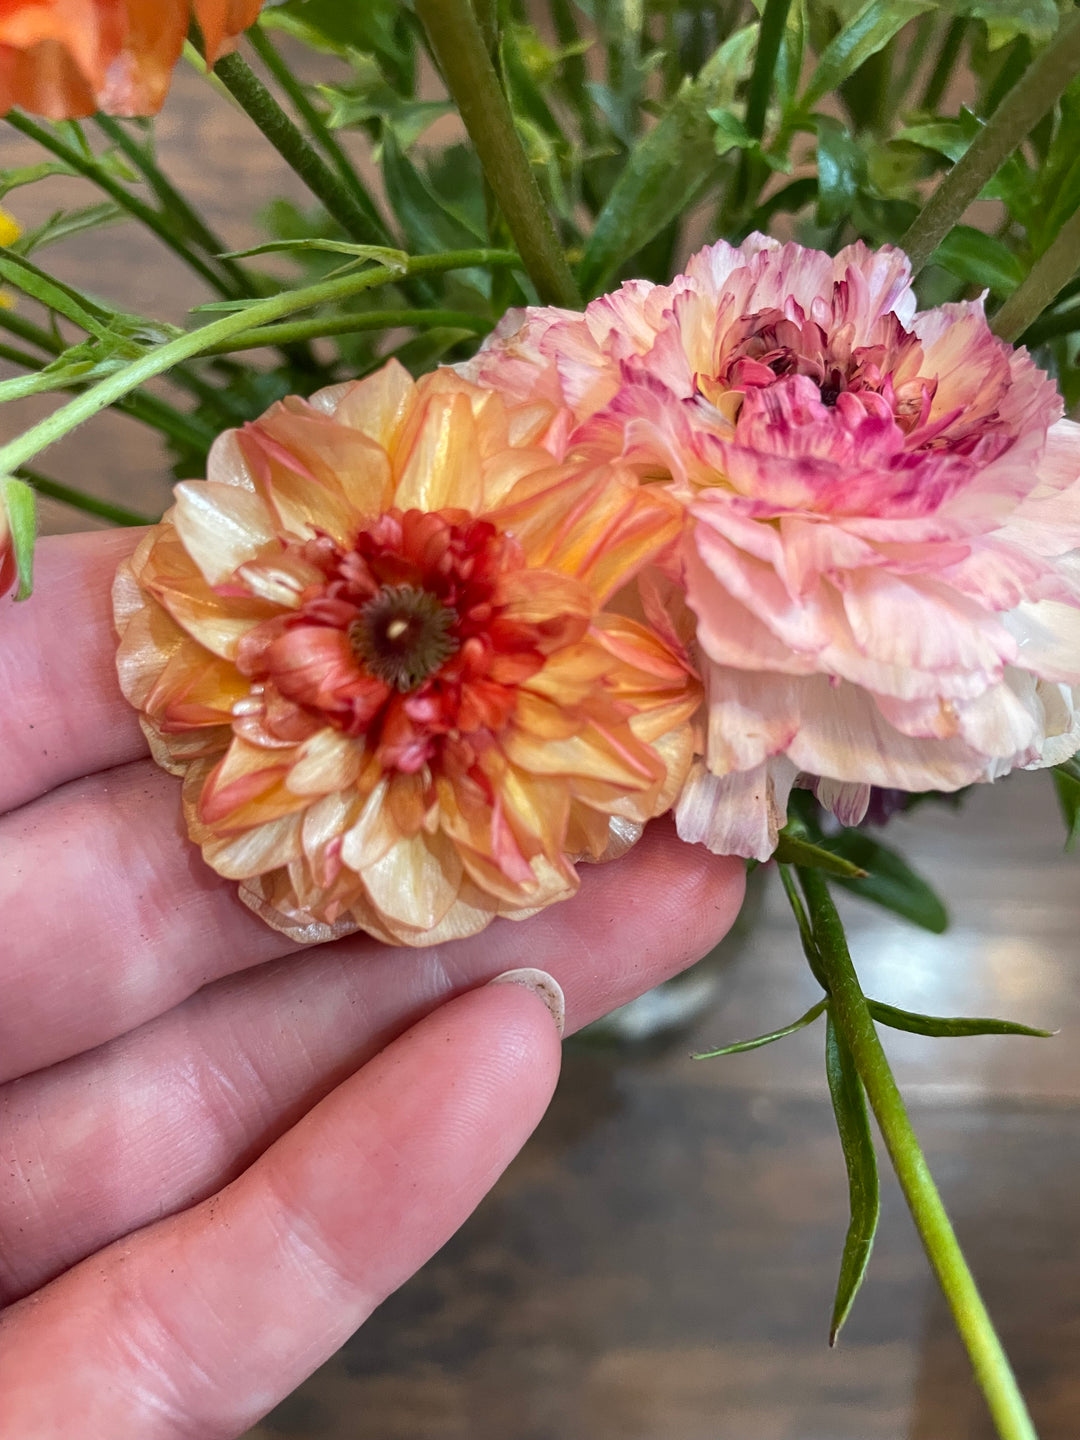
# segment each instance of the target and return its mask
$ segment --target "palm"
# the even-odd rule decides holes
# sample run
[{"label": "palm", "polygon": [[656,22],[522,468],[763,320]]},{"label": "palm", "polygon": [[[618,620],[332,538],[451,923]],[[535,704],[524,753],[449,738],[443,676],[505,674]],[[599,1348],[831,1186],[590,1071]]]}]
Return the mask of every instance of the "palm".
[{"label": "palm", "polygon": [[660,825],[620,864],[588,871],[579,897],[525,924],[499,923],[474,939],[424,951],[391,950],[362,937],[307,951],[265,927],[201,861],[180,830],[176,781],[157,770],[113,677],[109,581],[132,536],[114,531],[44,542],[35,600],[0,614],[0,894],[5,932],[0,961],[0,1305],[0,1432],[39,1436],[83,1436],[233,1436],[307,1375],[455,1229],[514,1154],[543,1112],[558,1072],[558,1038],[536,998],[516,986],[474,988],[510,967],[543,965],[563,983],[572,1029],[695,959],[726,931],[741,896],[741,866],[679,843]]}]

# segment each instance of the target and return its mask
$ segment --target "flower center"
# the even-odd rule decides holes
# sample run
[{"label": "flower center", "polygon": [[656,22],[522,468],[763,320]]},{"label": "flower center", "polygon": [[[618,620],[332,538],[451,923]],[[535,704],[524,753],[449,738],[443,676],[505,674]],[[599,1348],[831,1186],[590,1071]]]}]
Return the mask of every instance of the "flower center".
[{"label": "flower center", "polygon": [[402,693],[414,691],[459,648],[459,640],[452,630],[459,618],[457,611],[426,590],[407,584],[384,586],[360,608],[359,614],[349,627],[349,639],[354,652],[371,674]]}]

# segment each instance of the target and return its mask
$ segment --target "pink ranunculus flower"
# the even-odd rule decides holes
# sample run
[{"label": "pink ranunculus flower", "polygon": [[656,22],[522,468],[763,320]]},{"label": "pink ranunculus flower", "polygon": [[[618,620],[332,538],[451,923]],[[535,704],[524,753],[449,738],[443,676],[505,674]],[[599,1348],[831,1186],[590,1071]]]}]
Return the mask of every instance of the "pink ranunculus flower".
[{"label": "pink ranunculus flower", "polygon": [[717,850],[766,858],[774,847],[791,787],[800,776],[848,824],[862,817],[872,786],[945,791],[1068,758],[1080,747],[1080,428],[1064,418],[1057,390],[1022,349],[1014,350],[991,335],[979,301],[917,312],[906,256],[892,247],[873,252],[860,243],[832,256],[755,234],[737,249],[721,241],[697,254],[670,287],[635,281],[575,312],[538,308],[508,317],[466,373],[514,398],[544,395],[570,406],[575,422],[547,440],[560,457],[608,455],[630,462],[644,482],[664,484],[682,498],[694,521],[666,596],[654,585],[646,608],[688,601],[707,692],[707,741],[677,808],[680,834]]}]

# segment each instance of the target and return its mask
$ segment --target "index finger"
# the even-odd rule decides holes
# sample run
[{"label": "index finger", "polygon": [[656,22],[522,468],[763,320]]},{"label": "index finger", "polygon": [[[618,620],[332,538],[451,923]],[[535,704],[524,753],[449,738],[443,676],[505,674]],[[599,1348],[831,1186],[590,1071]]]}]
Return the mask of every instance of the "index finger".
[{"label": "index finger", "polygon": [[74,778],[139,758],[148,748],[134,712],[120,692],[115,669],[116,637],[112,622],[111,585],[118,563],[135,548],[143,529],[76,534],[44,538],[37,547],[35,592],[29,601],[0,608],[0,681],[2,740],[0,747],[0,815]]}]

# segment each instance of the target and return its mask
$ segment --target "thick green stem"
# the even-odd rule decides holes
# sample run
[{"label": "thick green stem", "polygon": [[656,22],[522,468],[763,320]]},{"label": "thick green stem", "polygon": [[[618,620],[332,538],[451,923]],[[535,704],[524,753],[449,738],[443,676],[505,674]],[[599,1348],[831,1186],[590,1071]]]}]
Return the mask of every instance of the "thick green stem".
[{"label": "thick green stem", "polygon": [[179,221],[192,239],[218,267],[236,295],[253,297],[261,293],[253,279],[241,265],[222,254],[229,248],[211,229],[199,213],[173,185],[157,165],[148,146],[139,143],[133,135],[113,118],[99,114],[95,119],[102,132],[131,162],[140,172],[167,213]]},{"label": "thick green stem", "polygon": [[362,209],[381,238],[379,243],[391,243],[392,236],[348,157],[334,135],[261,26],[257,25],[247,32],[247,37],[255,52],[288,97],[295,110],[307,126],[312,138],[328,158],[357,205]]},{"label": "thick green stem", "polygon": [[65,144],[54,132],[16,111],[10,111],[4,118],[18,131],[33,140],[93,183],[154,234],[218,293],[229,297],[231,289],[220,274],[198,255],[171,229],[164,216],[132,194],[92,158]]},{"label": "thick green stem", "polygon": [[991,322],[991,329],[1003,340],[1014,342],[1026,331],[1075,275],[1080,265],[1080,209],[1067,220],[1050,246],[1036,262],[1023,282],[1004,303]]},{"label": "thick green stem", "polygon": [[335,175],[239,54],[231,53],[218,61],[213,71],[269,141],[351,239],[364,244],[380,244],[386,241],[385,229],[368,215],[339,177]]},{"label": "thick green stem", "polygon": [[154,517],[149,517],[72,489],[24,465],[17,470],[17,477],[27,482],[35,491],[81,511],[107,520],[119,526],[140,526],[154,523]]},{"label": "thick green stem", "polygon": [[399,328],[451,328],[468,330],[476,334],[485,334],[490,328],[490,322],[471,312],[448,310],[422,310],[402,309],[398,310],[360,312],[266,326],[237,336],[222,345],[202,352],[207,355],[223,354],[304,340],[310,340],[360,332]]},{"label": "thick green stem", "polygon": [[456,103],[526,269],[542,302],[580,309],[582,301],[514,125],[512,114],[500,85],[469,0],[416,0],[415,10],[424,25],[449,90]]},{"label": "thick green stem", "polygon": [[928,1257],[948,1303],[1001,1440],[1037,1440],[1036,1433],[1011,1368],[964,1257],[916,1137],[878,1035],[849,954],[843,928],[825,880],[819,871],[799,868],[799,876],[808,904],[822,976],[830,994],[830,1011],[851,1052]]},{"label": "thick green stem", "polygon": [[[267,297],[153,349],[96,384],[0,449],[0,473],[11,473],[56,440],[153,377],[259,325],[277,321],[298,310],[335,302],[402,278],[398,267],[379,266],[331,278],[301,289]],[[512,252],[481,249],[415,257],[407,262],[406,275],[413,276],[484,265],[518,265],[519,257]]]},{"label": "thick green stem", "polygon": [[909,254],[915,274],[919,272],[983,187],[1039,121],[1048,112],[1080,69],[1080,13],[1074,10],[1063,17],[1053,42],[1041,52],[1006,96],[964,154],[942,180],[899,245]]}]

